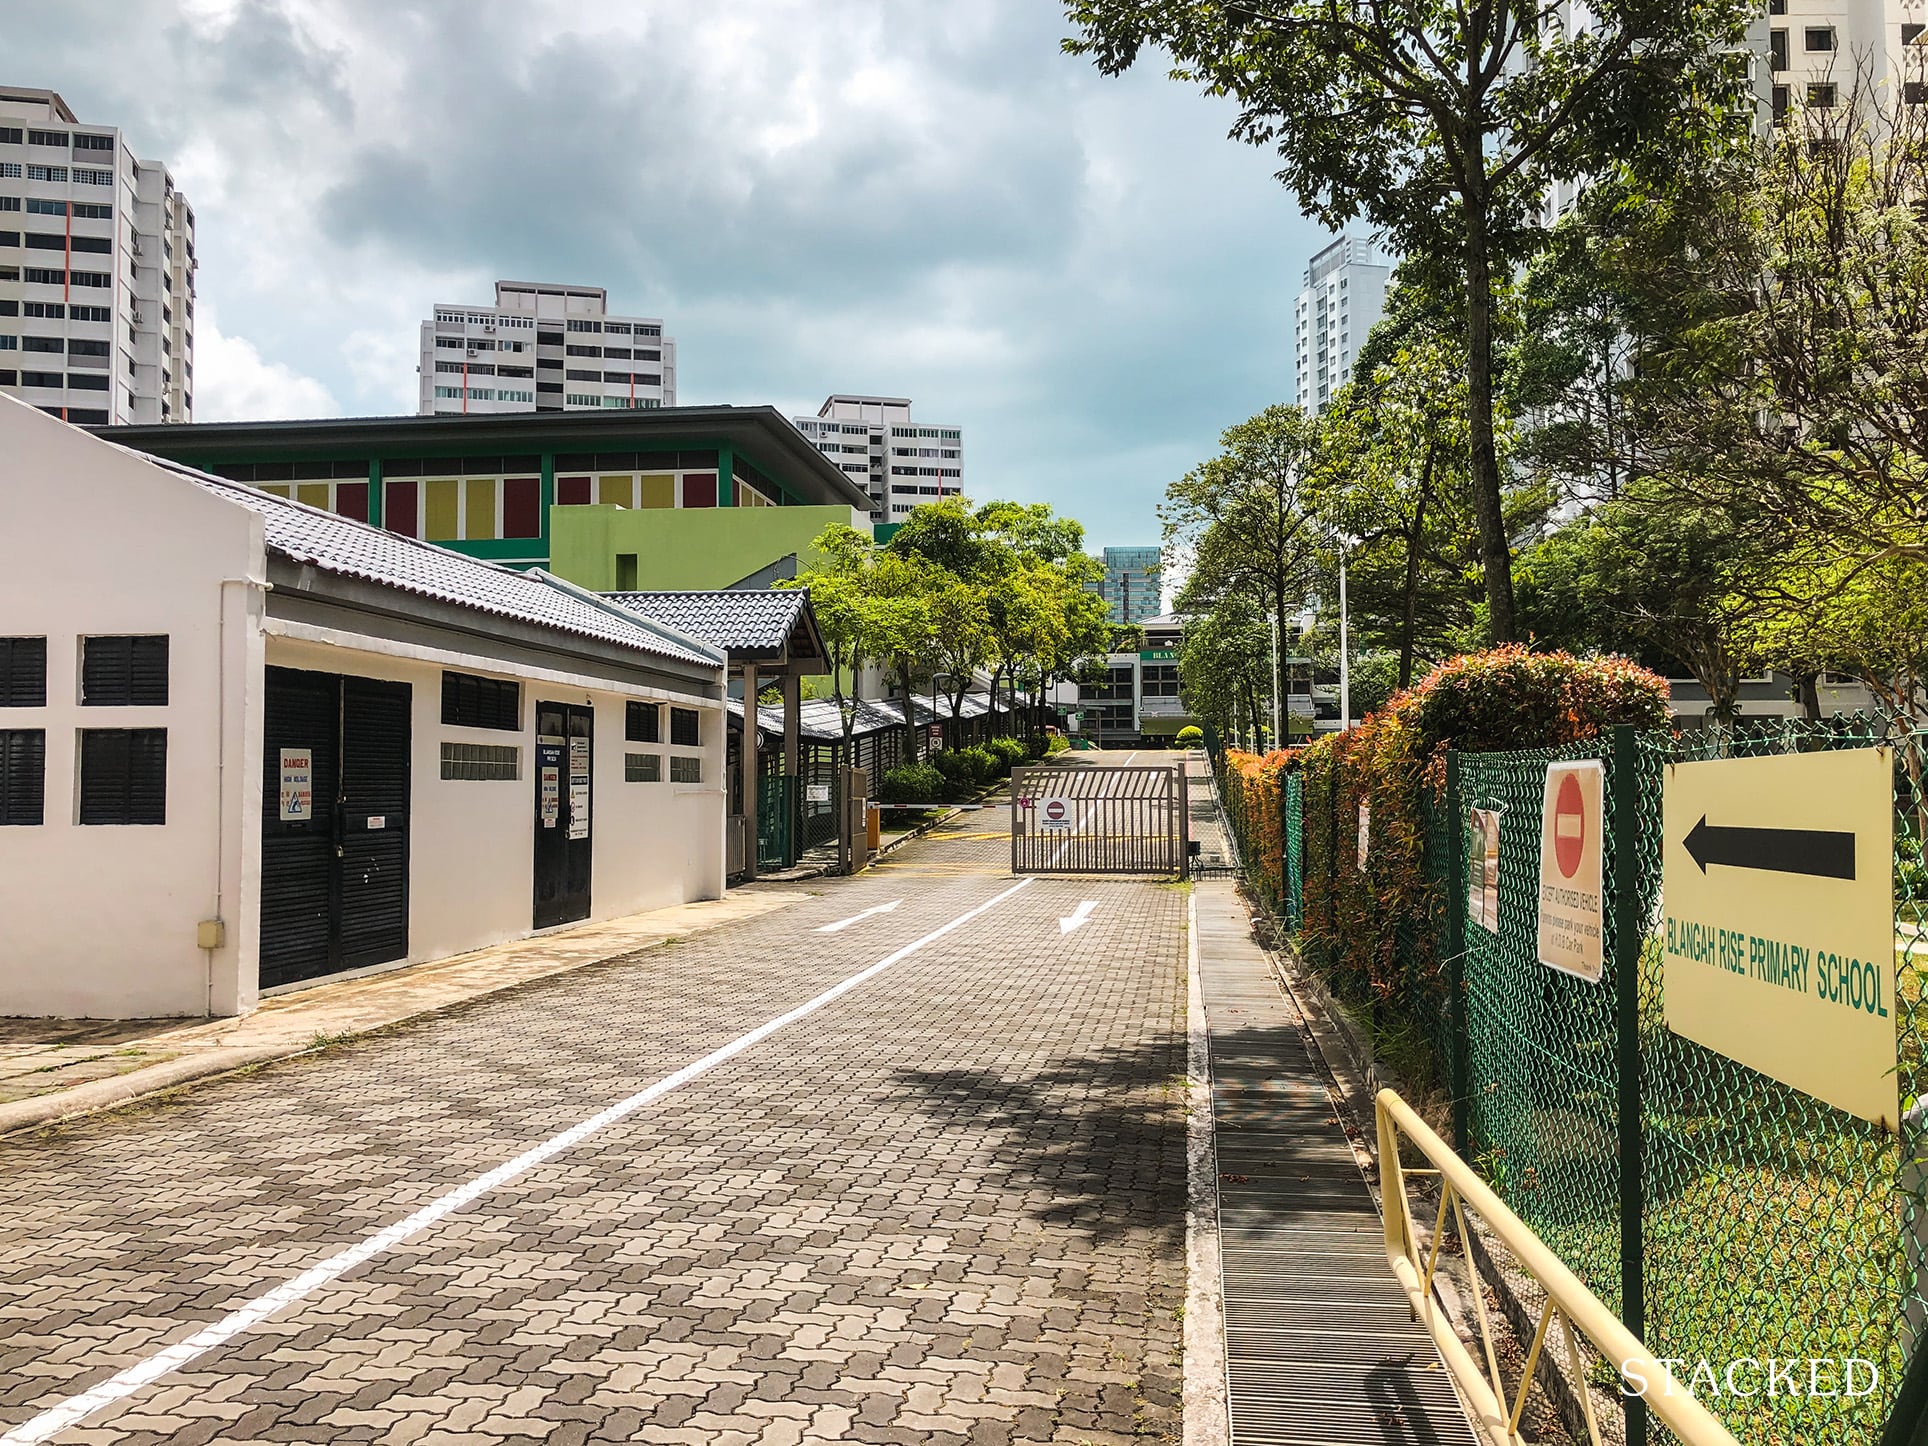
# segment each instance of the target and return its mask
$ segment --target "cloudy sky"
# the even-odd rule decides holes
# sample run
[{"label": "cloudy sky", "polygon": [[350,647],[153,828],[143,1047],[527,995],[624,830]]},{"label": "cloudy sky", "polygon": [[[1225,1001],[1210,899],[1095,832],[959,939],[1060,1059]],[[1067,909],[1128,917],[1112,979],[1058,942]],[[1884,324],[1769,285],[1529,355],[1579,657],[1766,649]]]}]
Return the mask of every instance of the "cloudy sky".
[{"label": "cloudy sky", "polygon": [[419,324],[435,301],[488,301],[497,276],[604,285],[617,312],[662,316],[679,343],[681,403],[772,404],[807,415],[833,390],[909,396],[920,419],[964,426],[969,492],[1047,501],[1085,522],[1093,545],[1156,542],[1154,507],[1166,483],[1209,450],[1219,429],[1290,393],[1290,297],[1321,235],[1271,177],[1267,155],[1225,140],[1230,110],[1169,81],[1155,63],[1114,81],[1057,49],[1066,25],[1050,0],[77,0],[31,6],[0,0],[7,55],[1,82],[59,89],[82,121],[123,126],[138,154],[166,161],[197,212],[196,416],[202,420],[412,411]]}]

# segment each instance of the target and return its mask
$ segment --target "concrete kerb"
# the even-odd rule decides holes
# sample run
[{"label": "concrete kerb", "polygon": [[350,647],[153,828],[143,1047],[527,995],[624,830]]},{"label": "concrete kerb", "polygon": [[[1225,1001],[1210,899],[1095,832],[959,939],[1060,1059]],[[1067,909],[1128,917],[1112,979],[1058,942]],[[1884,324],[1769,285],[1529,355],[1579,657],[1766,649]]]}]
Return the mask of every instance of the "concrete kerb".
[{"label": "concrete kerb", "polygon": [[1197,921],[1196,892],[1188,889],[1186,921],[1187,947],[1187,1286],[1183,1332],[1182,1400],[1183,1440],[1187,1446],[1222,1446],[1230,1441],[1227,1360],[1224,1327],[1223,1266],[1219,1233],[1219,1202],[1209,1032],[1203,1000]]},{"label": "concrete kerb", "polygon": [[[635,945],[565,962],[556,967],[521,977],[494,980],[481,987],[452,994],[420,1007],[399,1009],[386,1016],[359,1021],[335,1032],[316,1031],[308,1036],[252,1045],[198,1046],[166,1060],[122,1074],[0,1105],[0,1141],[174,1092],[189,1084],[205,1082],[252,1070],[264,1064],[320,1052],[323,1048],[452,1011],[484,999],[504,996],[592,966],[622,960],[740,923],[810,896],[802,890],[794,894],[771,892],[763,896],[768,904],[750,914],[684,923],[677,930]],[[407,966],[376,978],[399,982],[417,971],[442,968],[491,952],[481,949],[470,955]],[[203,1027],[207,1021],[183,1021],[184,1028]],[[602,921],[584,928],[608,927],[622,921]],[[510,944],[529,945],[528,938]]]}]

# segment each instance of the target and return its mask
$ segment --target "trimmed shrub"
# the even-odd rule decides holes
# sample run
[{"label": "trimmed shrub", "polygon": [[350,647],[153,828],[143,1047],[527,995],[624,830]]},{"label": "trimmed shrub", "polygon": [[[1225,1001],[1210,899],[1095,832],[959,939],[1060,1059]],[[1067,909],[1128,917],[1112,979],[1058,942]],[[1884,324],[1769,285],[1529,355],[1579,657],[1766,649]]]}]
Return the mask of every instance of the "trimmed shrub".
[{"label": "trimmed shrub", "polygon": [[1027,760],[1030,755],[1024,740],[1012,737],[994,737],[983,746],[997,760],[1001,772],[1006,772]]},{"label": "trimmed shrub", "polygon": [[945,776],[929,762],[901,766],[884,772],[877,795],[881,802],[894,805],[926,805],[939,801],[945,787]]},{"label": "trimmed shrub", "polygon": [[1175,746],[1182,749],[1202,748],[1205,740],[1203,730],[1194,725],[1187,725],[1179,730],[1174,739]]},{"label": "trimmed shrub", "polygon": [[[1436,980],[1439,970],[1435,933],[1441,903],[1426,860],[1429,844],[1450,840],[1461,822],[1443,817],[1446,748],[1483,752],[1560,747],[1582,741],[1618,724],[1656,730],[1670,725],[1666,680],[1622,658],[1583,659],[1511,646],[1449,660],[1348,733],[1326,735],[1302,751],[1306,854],[1301,944],[1345,993],[1390,998],[1401,984]],[[1362,871],[1357,859],[1360,806],[1369,807],[1369,857]]]},{"label": "trimmed shrub", "polygon": [[1044,746],[1042,753],[1034,751],[1029,755],[1034,758],[1049,754],[1054,754],[1066,751],[1070,748],[1069,738],[1064,735],[1055,733],[1042,738]]},{"label": "trimmed shrub", "polygon": [[961,751],[960,757],[969,764],[971,781],[980,787],[994,781],[999,775],[999,758],[983,745],[974,745]]}]

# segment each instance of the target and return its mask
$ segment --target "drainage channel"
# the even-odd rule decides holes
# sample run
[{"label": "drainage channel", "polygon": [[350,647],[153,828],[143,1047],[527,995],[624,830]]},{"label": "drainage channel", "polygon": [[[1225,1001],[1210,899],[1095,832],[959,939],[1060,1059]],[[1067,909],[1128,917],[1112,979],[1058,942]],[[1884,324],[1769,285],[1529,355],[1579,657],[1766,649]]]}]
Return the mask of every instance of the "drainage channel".
[{"label": "drainage channel", "polygon": [[1471,1446],[1475,1438],[1429,1336],[1414,1320],[1385,1259],[1381,1220],[1292,1005],[1282,994],[1249,930],[1247,914],[1231,882],[1207,879],[1196,886],[1200,975],[1209,1032],[1219,1193],[1230,1425],[1232,1446]]}]

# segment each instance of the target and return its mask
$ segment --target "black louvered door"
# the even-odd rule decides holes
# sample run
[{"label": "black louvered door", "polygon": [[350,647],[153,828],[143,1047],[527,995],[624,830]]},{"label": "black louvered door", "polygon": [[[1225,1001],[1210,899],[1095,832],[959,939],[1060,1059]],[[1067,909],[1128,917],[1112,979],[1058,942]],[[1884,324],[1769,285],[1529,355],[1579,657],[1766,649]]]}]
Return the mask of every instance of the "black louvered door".
[{"label": "black louvered door", "polygon": [[409,787],[409,685],[274,667],[266,669],[259,987],[267,989],[406,957]]},{"label": "black louvered door", "polygon": [[340,827],[340,967],[353,970],[405,957],[408,951],[408,897],[410,773],[409,769],[411,688],[407,684],[348,677],[343,680]]},{"label": "black louvered door", "polygon": [[587,707],[540,701],[536,705],[536,799],[533,924],[539,929],[588,918],[591,911],[591,868],[593,853],[591,826],[593,711]]}]

